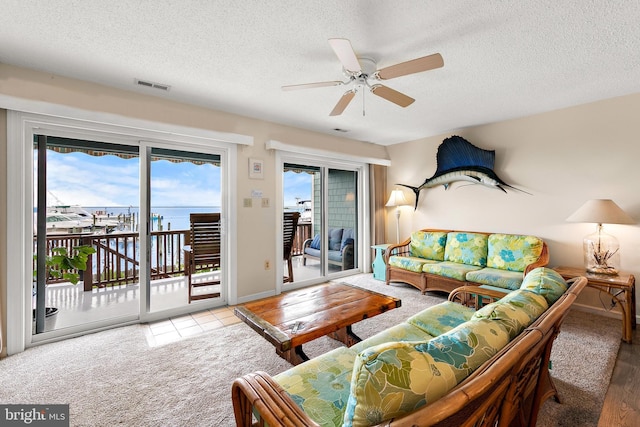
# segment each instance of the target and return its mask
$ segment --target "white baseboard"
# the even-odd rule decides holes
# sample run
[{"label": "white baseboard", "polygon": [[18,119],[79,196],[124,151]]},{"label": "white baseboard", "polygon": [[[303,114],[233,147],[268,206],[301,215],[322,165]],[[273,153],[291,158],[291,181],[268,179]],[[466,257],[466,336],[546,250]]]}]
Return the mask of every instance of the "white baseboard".
[{"label": "white baseboard", "polygon": [[272,290],[271,291],[267,291],[246,296],[242,297],[238,297],[237,302],[239,304],[241,304],[249,302],[255,300],[273,296],[274,296],[276,291]]},{"label": "white baseboard", "polygon": [[[574,302],[572,307],[579,311],[591,313],[610,318],[613,318],[621,320],[623,315],[618,311],[608,310],[600,307],[596,307],[589,305],[577,303]],[[638,317],[636,314],[636,321],[638,324]]]}]

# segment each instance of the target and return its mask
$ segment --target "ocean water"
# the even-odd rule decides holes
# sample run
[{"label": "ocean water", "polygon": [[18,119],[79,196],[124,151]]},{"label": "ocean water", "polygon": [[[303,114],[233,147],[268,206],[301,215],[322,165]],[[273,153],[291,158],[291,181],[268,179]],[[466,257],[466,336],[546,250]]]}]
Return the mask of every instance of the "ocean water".
[{"label": "ocean water", "polygon": [[[186,206],[184,207],[151,207],[152,217],[153,215],[152,226],[152,230],[157,231],[161,225],[162,230],[185,230],[189,229],[189,213],[216,213],[221,211],[221,207],[209,206]],[[91,213],[98,212],[104,212],[111,216],[117,217],[119,215],[134,215],[136,224],[139,222],[139,207],[105,207],[94,206],[84,208]]]}]

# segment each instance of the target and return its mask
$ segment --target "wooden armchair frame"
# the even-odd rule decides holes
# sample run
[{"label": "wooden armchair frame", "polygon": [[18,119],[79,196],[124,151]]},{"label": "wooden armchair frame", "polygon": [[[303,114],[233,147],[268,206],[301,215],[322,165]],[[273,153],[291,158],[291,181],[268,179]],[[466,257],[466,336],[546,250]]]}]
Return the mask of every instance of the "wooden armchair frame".
[{"label": "wooden armchair frame", "polygon": [[219,297],[221,292],[198,293],[194,293],[194,289],[201,287],[216,285],[220,284],[219,278],[214,280],[200,281],[194,280],[193,276],[198,269],[220,269],[221,245],[221,230],[220,213],[190,213],[190,222],[189,245],[184,246],[185,274],[187,276],[188,294],[189,303],[196,300]]},{"label": "wooden armchair frame", "polygon": [[[549,359],[553,343],[572,304],[587,283],[586,277],[579,277],[570,281],[571,287],[532,324],[457,386],[440,399],[400,418],[386,421],[381,426],[393,427],[426,426],[535,426],[539,409],[547,398],[554,397],[558,400],[558,395],[548,370]],[[256,372],[236,379],[232,386],[232,398],[237,427],[247,427],[255,425],[284,426],[318,426],[266,372]],[[487,290],[473,286],[467,286],[452,293],[451,299],[470,301]],[[260,418],[254,423],[255,414]],[[488,298],[498,298],[496,294]]]},{"label": "wooden armchair frame", "polygon": [[294,282],[293,272],[292,259],[293,243],[294,244],[298,221],[300,217],[300,212],[284,212],[282,229],[283,235],[283,258],[287,263],[288,275],[283,278],[283,283]]}]

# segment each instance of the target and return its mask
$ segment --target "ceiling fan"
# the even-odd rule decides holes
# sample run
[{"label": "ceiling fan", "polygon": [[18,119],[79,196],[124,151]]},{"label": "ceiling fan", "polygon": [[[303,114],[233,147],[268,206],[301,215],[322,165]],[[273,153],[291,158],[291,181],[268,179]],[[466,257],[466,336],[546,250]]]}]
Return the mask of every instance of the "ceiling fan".
[{"label": "ceiling fan", "polygon": [[331,38],[329,43],[343,66],[343,71],[348,80],[344,81],[339,80],[282,86],[282,91],[344,85],[353,85],[354,87],[345,92],[331,112],[330,116],[340,115],[351,102],[359,88],[368,88],[374,94],[402,107],[406,107],[413,103],[416,99],[376,82],[443,67],[444,63],[441,55],[438,53],[411,60],[377,70],[375,61],[369,58],[357,57],[349,40],[342,38]]}]

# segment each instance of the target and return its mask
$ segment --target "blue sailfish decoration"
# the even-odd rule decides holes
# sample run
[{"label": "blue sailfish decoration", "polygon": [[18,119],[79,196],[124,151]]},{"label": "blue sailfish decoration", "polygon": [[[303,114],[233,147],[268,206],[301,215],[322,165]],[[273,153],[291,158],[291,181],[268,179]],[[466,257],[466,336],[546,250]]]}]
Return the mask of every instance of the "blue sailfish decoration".
[{"label": "blue sailfish decoration", "polygon": [[411,189],[415,194],[415,209],[417,209],[421,189],[437,187],[442,184],[447,190],[451,183],[457,181],[467,181],[498,189],[506,193],[505,188],[509,188],[529,194],[525,191],[509,185],[499,178],[493,170],[495,159],[495,150],[487,150],[479,148],[460,136],[453,136],[445,139],[439,147],[436,155],[437,169],[433,176],[426,179],[422,185],[415,187],[404,184],[397,184]]}]

